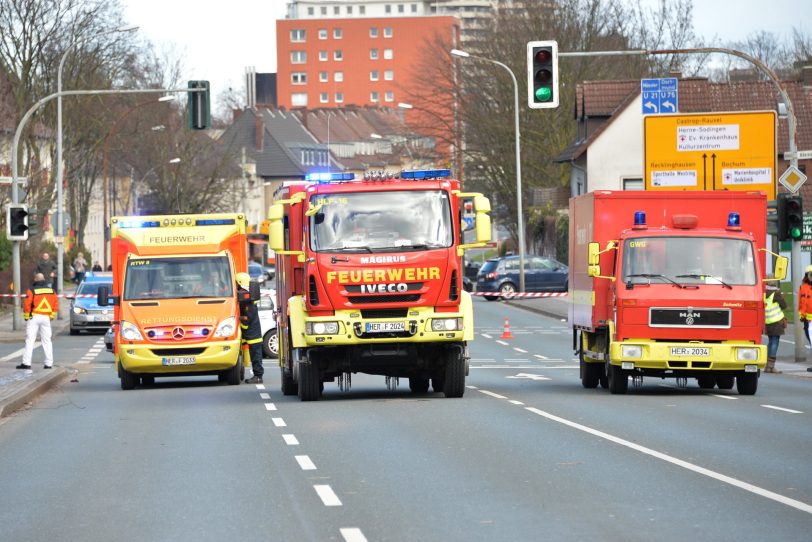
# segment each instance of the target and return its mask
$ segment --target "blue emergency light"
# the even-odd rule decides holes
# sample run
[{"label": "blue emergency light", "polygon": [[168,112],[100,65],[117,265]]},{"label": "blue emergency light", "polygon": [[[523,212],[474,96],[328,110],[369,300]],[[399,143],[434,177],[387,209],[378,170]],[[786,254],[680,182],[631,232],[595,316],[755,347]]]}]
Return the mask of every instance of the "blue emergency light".
[{"label": "blue emergency light", "polygon": [[443,178],[447,178],[451,176],[451,172],[450,169],[436,169],[434,170],[422,170],[402,171],[400,175],[401,179],[411,179],[416,180],[420,179]]},{"label": "blue emergency light", "polygon": [[727,227],[730,228],[741,228],[741,223],[740,214],[737,212],[730,212],[728,216],[728,220]]},{"label": "blue emergency light", "polygon": [[235,219],[197,219],[194,225],[201,226],[227,225],[235,225]]},{"label": "blue emergency light", "polygon": [[123,221],[119,223],[119,228],[143,228],[160,227],[160,221]]},{"label": "blue emergency light", "polygon": [[634,226],[645,226],[646,224],[646,215],[645,211],[636,211],[634,214]]},{"label": "blue emergency light", "polygon": [[335,173],[327,172],[314,172],[305,174],[305,180],[308,181],[322,182],[339,181],[350,181],[355,178],[355,174],[351,172],[339,172]]}]

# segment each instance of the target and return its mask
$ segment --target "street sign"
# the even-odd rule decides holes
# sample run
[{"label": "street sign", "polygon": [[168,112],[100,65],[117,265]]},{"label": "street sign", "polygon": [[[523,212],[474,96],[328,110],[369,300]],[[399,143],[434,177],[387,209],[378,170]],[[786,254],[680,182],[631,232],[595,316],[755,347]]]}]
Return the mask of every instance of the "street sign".
[{"label": "street sign", "polygon": [[812,252],[812,212],[804,212],[803,217],[803,234],[801,242],[801,251]]},{"label": "street sign", "polygon": [[671,114],[679,112],[678,101],[678,82],[677,78],[662,78],[658,79],[641,79],[642,115],[661,114]]},{"label": "street sign", "polygon": [[784,159],[787,160],[791,160],[794,158],[800,160],[812,159],[812,150],[806,150],[802,151],[798,151],[794,152],[787,151],[783,153]]},{"label": "street sign", "polygon": [[790,192],[795,193],[799,190],[808,177],[795,166],[789,166],[779,178],[779,182],[789,190]]},{"label": "street sign", "polygon": [[[0,184],[12,184],[13,180],[13,177],[9,176],[0,176]],[[27,177],[18,177],[17,180],[18,181],[18,185],[27,183]]]},{"label": "street sign", "polygon": [[776,114],[773,110],[756,112],[706,113],[644,116],[644,180],[646,190],[717,190],[764,191],[770,200],[775,199],[776,185]]}]

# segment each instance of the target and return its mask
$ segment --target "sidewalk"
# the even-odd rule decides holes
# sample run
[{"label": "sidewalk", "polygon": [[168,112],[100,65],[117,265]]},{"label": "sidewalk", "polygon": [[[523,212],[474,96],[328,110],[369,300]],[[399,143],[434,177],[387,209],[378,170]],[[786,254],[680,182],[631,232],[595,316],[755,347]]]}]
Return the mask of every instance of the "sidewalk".
[{"label": "sidewalk", "polygon": [[[794,336],[793,325],[788,325],[779,347],[776,368],[781,370],[783,374],[808,378],[812,378],[812,372],[808,372],[807,368],[812,367],[812,352],[807,348],[807,358],[806,362],[795,362],[794,345],[784,339],[792,340]],[[527,298],[504,301],[509,305],[554,318],[562,319],[566,321],[568,317],[568,297],[551,297],[549,298]]]}]

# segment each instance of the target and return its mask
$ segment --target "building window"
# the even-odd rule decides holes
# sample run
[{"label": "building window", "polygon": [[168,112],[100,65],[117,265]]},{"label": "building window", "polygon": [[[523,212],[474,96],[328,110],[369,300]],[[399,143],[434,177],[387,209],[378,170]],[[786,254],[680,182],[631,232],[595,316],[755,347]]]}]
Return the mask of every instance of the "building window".
[{"label": "building window", "polygon": [[373,81],[378,81],[379,79],[379,71],[377,70],[374,70],[370,71],[370,80]]},{"label": "building window", "polygon": [[328,30],[323,28],[318,30],[318,38],[321,40],[326,40],[328,37]]},{"label": "building window", "polygon": [[626,178],[622,179],[623,190],[644,190],[645,188],[642,178]]},{"label": "building window", "polygon": [[370,49],[370,59],[375,60],[377,60],[379,57],[379,52],[377,48],[374,48]]},{"label": "building window", "polygon": [[384,27],[383,34],[385,39],[386,38],[392,38],[393,34],[393,29],[390,27]]},{"label": "building window", "polygon": [[404,13],[404,8],[406,7],[402,4],[399,4],[398,7],[398,13]]},{"label": "building window", "polygon": [[329,80],[327,71],[320,71],[319,74],[319,81],[322,82],[328,82]]},{"label": "building window", "polygon": [[291,81],[293,85],[302,85],[307,83],[307,74],[304,72],[291,72]]},{"label": "building window", "polygon": [[333,31],[333,38],[336,39],[342,39],[343,35],[342,29],[340,28],[334,28]]},{"label": "building window", "polygon": [[384,49],[384,59],[390,60],[393,59],[393,49]]},{"label": "building window", "polygon": [[307,59],[306,52],[304,51],[291,51],[291,64],[301,64],[306,63]]},{"label": "building window", "polygon": [[334,81],[337,82],[343,82],[343,73],[344,72],[338,71],[334,73]]},{"label": "building window", "polygon": [[322,6],[320,9],[321,15],[327,15],[327,10],[326,6]]},{"label": "building window", "polygon": [[307,13],[309,16],[313,16],[314,14],[314,7],[308,7],[307,9]]},{"label": "building window", "polygon": [[329,99],[328,93],[327,92],[323,92],[321,93],[320,94],[320,103],[328,103]]},{"label": "building window", "polygon": [[361,15],[365,15],[365,7],[366,6],[362,5],[360,6],[359,7],[359,14]]},{"label": "building window", "polygon": [[394,92],[392,91],[389,91],[385,92],[385,101],[388,102],[393,102],[394,100]]},{"label": "building window", "polygon": [[293,93],[291,96],[291,103],[293,107],[306,107],[308,103],[308,98],[307,93]]},{"label": "building window", "polygon": [[342,50],[335,50],[334,53],[334,59],[335,61],[339,61],[343,60],[343,55]]},{"label": "building window", "polygon": [[338,103],[343,103],[344,99],[343,92],[336,92],[335,95],[335,102]]},{"label": "building window", "polygon": [[290,31],[290,42],[304,42],[306,39],[306,31],[303,29],[294,29]]},{"label": "building window", "polygon": [[340,6],[334,6],[333,12],[335,16],[340,14]]},{"label": "building window", "polygon": [[385,70],[384,73],[384,79],[388,81],[390,81],[394,79],[394,75],[393,70]]},{"label": "building window", "polygon": [[372,91],[370,94],[370,100],[373,102],[379,102],[379,92],[375,91]]},{"label": "building window", "polygon": [[348,5],[346,9],[347,9],[347,14],[349,15],[353,14],[353,7],[352,5]]},{"label": "building window", "polygon": [[326,51],[319,51],[319,61],[327,61],[329,57],[328,56],[328,52]]},{"label": "building window", "polygon": [[385,13],[387,14],[391,14],[392,12],[392,7],[390,4],[386,4],[388,5],[385,5]]},{"label": "building window", "polygon": [[411,12],[413,13],[417,13],[417,4],[411,4]]},{"label": "building window", "polygon": [[369,32],[369,37],[372,38],[377,38],[378,36],[378,28],[376,27],[370,27]]}]

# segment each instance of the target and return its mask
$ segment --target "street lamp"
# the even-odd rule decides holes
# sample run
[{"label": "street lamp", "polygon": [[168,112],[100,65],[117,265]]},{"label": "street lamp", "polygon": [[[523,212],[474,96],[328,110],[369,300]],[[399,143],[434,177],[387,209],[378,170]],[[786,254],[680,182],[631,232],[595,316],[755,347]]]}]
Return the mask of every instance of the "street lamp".
[{"label": "street lamp", "polygon": [[483,57],[473,55],[461,50],[455,49],[450,51],[450,55],[460,58],[469,58],[492,63],[504,68],[510,75],[514,84],[515,142],[516,178],[517,194],[518,233],[519,263],[519,288],[520,292],[525,292],[525,271],[524,267],[525,255],[525,246],[522,203],[522,191],[520,147],[519,104],[519,93],[517,80],[512,70],[506,65],[498,61]]}]

